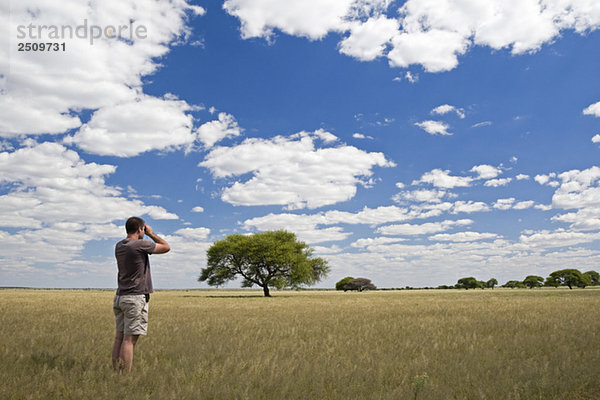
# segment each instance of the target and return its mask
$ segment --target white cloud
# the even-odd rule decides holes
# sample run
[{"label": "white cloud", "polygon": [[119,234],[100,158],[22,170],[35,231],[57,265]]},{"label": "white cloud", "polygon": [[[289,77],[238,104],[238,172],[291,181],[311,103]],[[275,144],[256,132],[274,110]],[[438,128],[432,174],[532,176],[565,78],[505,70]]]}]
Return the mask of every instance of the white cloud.
[{"label": "white cloud", "polygon": [[224,138],[238,136],[241,134],[241,130],[237,122],[233,116],[222,111],[218,116],[218,120],[209,121],[198,127],[197,132],[198,139],[204,144],[206,148],[210,148],[216,143],[224,139]]},{"label": "white cloud", "polygon": [[477,128],[481,127],[490,126],[492,125],[492,122],[490,121],[484,121],[472,125],[471,128]]},{"label": "white cloud", "polygon": [[596,135],[592,137],[591,141],[594,143],[600,143],[600,134],[596,134]]},{"label": "white cloud", "polygon": [[[242,37],[273,37],[274,28],[291,35],[303,36],[313,40],[322,38],[330,32],[347,33],[339,46],[340,52],[364,60],[370,60],[386,54],[391,66],[407,67],[413,64],[420,64],[429,72],[449,71],[458,65],[458,57],[466,53],[472,46],[486,46],[496,50],[509,48],[513,54],[534,52],[560,35],[561,31],[570,29],[582,34],[597,29],[600,25],[600,5],[595,2],[580,0],[491,0],[485,2],[470,0],[407,0],[400,9],[388,9],[391,2],[386,0],[291,0],[284,3],[271,0],[227,0],[224,5],[226,11],[240,19]],[[399,19],[394,18],[398,10]]]},{"label": "white cloud", "polygon": [[103,155],[111,155],[121,157],[131,157],[147,151],[156,150],[169,151],[193,144],[196,138],[192,131],[193,125],[193,117],[185,112],[194,109],[184,101],[158,98],[144,95],[130,102],[117,104],[103,107],[94,113],[89,122],[83,125],[76,134],[65,139],[65,143],[74,144],[89,153]]},{"label": "white cloud", "polygon": [[561,247],[577,245],[591,242],[600,239],[600,233],[595,233],[591,234],[587,233],[568,231],[561,229],[554,231],[543,230],[530,233],[525,233],[519,236],[519,242],[533,247],[544,248]]},{"label": "white cloud", "polygon": [[456,113],[461,119],[464,119],[465,117],[464,109],[453,106],[448,104],[444,104],[437,107],[432,110],[431,109],[431,114],[442,115],[452,112]]},{"label": "white cloud", "polygon": [[193,207],[191,211],[196,213],[200,213],[204,212],[204,208],[200,206],[197,206]]},{"label": "white cloud", "polygon": [[241,22],[241,33],[243,38],[261,37],[268,38],[273,37],[273,29],[278,29],[287,34],[306,37],[312,40],[320,39],[332,31],[338,31],[342,26],[346,26],[345,17],[351,10],[353,0],[291,0],[284,2],[273,0],[226,0],[223,5],[226,12],[239,18]]},{"label": "white cloud", "polygon": [[202,241],[207,239],[210,232],[210,228],[199,227],[201,228],[187,228],[179,229],[173,233],[186,238]]},{"label": "white cloud", "polygon": [[512,178],[501,178],[497,179],[493,179],[489,180],[484,183],[484,186],[491,187],[495,187],[504,186],[508,184],[508,183],[512,181]]},{"label": "white cloud", "polygon": [[412,32],[402,31],[397,34],[392,40],[392,49],[388,54],[389,62],[392,67],[399,67],[406,68],[413,64],[420,64],[429,72],[440,72],[450,70],[454,68],[458,65],[458,55],[462,55],[467,51],[469,44],[467,38],[458,33],[450,31],[438,29],[430,29],[426,31],[421,30]]},{"label": "white cloud", "polygon": [[411,83],[415,83],[419,81],[419,75],[417,74],[413,74],[409,71],[406,71],[405,75],[405,79],[409,81]]},{"label": "white cloud", "polygon": [[410,202],[422,202],[439,203],[443,197],[447,195],[447,192],[443,190],[437,190],[433,189],[431,190],[424,189],[420,190],[404,191],[393,196],[391,199],[398,203],[407,201]]},{"label": "white cloud", "polygon": [[447,123],[440,121],[427,120],[415,123],[415,125],[426,131],[428,133],[432,135],[452,135],[454,133],[448,132],[449,126]]},{"label": "white cloud", "polygon": [[[146,27],[146,38],[133,35],[131,41],[102,38],[90,45],[89,39],[63,38],[67,49],[63,52],[46,52],[43,57],[32,57],[9,44],[10,35],[3,35],[0,39],[0,74],[6,78],[4,92],[0,99],[0,136],[13,137],[22,134],[63,133],[68,130],[78,128],[82,123],[75,113],[86,109],[95,110],[133,102],[141,95],[142,77],[154,73],[159,66],[156,60],[167,53],[169,44],[186,36],[190,32],[186,26],[186,11],[191,11],[198,15],[202,14],[200,7],[189,6],[186,1],[158,2],[147,0],[107,0],[97,4],[68,0],[61,2],[25,0],[11,3],[9,8],[0,11],[1,22],[12,32],[17,32],[17,25],[30,25],[81,26],[85,20],[89,26],[128,25],[131,20]],[[171,113],[169,103],[165,102],[167,113]]]},{"label": "white cloud", "polygon": [[352,136],[353,138],[358,139],[371,139],[372,141],[373,137],[372,136],[368,136],[360,133],[354,133]]},{"label": "white cloud", "polygon": [[343,39],[339,44],[340,52],[363,61],[370,61],[383,55],[387,45],[398,30],[399,26],[398,20],[394,19],[389,19],[383,16],[379,16],[370,18],[364,22],[360,21],[354,21],[350,23],[350,35]]},{"label": "white cloud", "polygon": [[534,206],[535,204],[535,202],[530,200],[526,201],[522,201],[515,204],[513,208],[516,210],[521,210],[530,208]]},{"label": "white cloud", "polygon": [[461,220],[447,220],[439,222],[432,222],[421,224],[400,224],[384,226],[377,229],[376,232],[383,235],[401,235],[405,236],[416,235],[421,235],[445,231],[450,229],[455,226],[461,226],[473,224],[473,221],[469,219],[463,219]]},{"label": "white cloud", "polygon": [[18,149],[12,152],[0,152],[0,170],[4,171],[0,178],[0,183],[8,188],[8,193],[0,196],[0,226],[13,228],[15,233],[1,232],[5,260],[28,265],[38,262],[65,262],[79,255],[88,241],[124,236],[124,228],[115,226],[113,221],[124,220],[132,215],[147,215],[154,219],[178,219],[176,215],[168,212],[161,207],[147,205],[136,199],[124,198],[119,188],[105,185],[105,177],[115,172],[115,166],[84,162],[76,152],[55,143],[41,143]]},{"label": "white cloud", "polygon": [[458,201],[453,204],[451,214],[463,213],[484,212],[490,210],[489,206],[485,203],[481,202],[469,201]]},{"label": "white cloud", "polygon": [[474,172],[478,174],[478,179],[489,179],[497,177],[498,175],[502,173],[501,169],[494,167],[490,165],[483,164],[481,165],[475,166],[471,168],[470,172]]},{"label": "white cloud", "polygon": [[360,248],[374,246],[383,244],[396,243],[408,240],[404,238],[380,237],[376,238],[365,238],[359,239],[352,243],[351,242],[351,247]]},{"label": "white cloud", "polygon": [[382,153],[369,153],[347,145],[317,148],[314,140],[318,138],[330,143],[335,136],[320,130],[314,133],[303,132],[289,137],[278,136],[271,139],[251,138],[234,147],[215,147],[199,165],[209,169],[215,178],[228,178],[252,173],[251,177],[245,181],[237,181],[225,188],[220,199],[235,205],[284,205],[291,209],[304,208],[314,208],[347,200],[355,196],[358,184],[369,185],[369,181],[361,180],[370,177],[374,166],[387,167],[395,165],[386,159]]},{"label": "white cloud", "polygon": [[600,117],[600,102],[598,102],[588,106],[588,107],[583,110],[583,114],[588,115],[592,115],[598,117]]},{"label": "white cloud", "polygon": [[558,183],[550,180],[557,177],[556,173],[551,173],[546,175],[542,174],[536,175],[534,178],[535,181],[541,185],[543,185],[547,184],[552,186],[553,185],[558,185]]},{"label": "white cloud", "polygon": [[512,208],[514,201],[515,203],[515,198],[506,198],[502,199],[498,199],[493,205],[493,208],[501,210],[507,210]]},{"label": "white cloud", "polygon": [[428,239],[432,241],[438,241],[461,242],[468,242],[484,240],[497,239],[502,237],[498,235],[493,233],[483,233],[467,231],[468,232],[461,232],[450,234],[439,234],[431,236]]},{"label": "white cloud", "polygon": [[525,174],[519,174],[514,178],[517,180],[526,180],[530,179],[530,176]]},{"label": "white cloud", "polygon": [[423,174],[421,178],[412,182],[413,185],[421,183],[429,183],[436,187],[446,189],[450,189],[456,187],[470,187],[474,178],[468,177],[451,176],[449,170],[434,169],[424,174]]}]

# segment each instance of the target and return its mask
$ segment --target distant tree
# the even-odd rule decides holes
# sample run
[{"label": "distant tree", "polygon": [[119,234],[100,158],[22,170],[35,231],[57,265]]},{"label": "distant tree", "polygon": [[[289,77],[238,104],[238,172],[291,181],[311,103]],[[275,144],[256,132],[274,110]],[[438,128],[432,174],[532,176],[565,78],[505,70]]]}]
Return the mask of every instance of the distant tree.
[{"label": "distant tree", "polygon": [[343,288],[344,291],[351,290],[356,290],[360,292],[364,291],[365,290],[376,290],[376,285],[372,284],[370,279],[364,278],[356,278],[345,284]]},{"label": "distant tree", "polygon": [[344,290],[344,286],[351,281],[355,279],[356,278],[350,277],[345,277],[336,283],[336,290]]},{"label": "distant tree", "polygon": [[492,278],[486,282],[486,287],[493,289],[498,283],[498,281],[494,278]]},{"label": "distant tree", "polygon": [[544,278],[540,276],[539,276],[529,275],[531,276],[527,276],[523,282],[523,284],[531,289],[535,287],[540,287],[542,286],[544,282]]},{"label": "distant tree", "polygon": [[218,286],[239,276],[243,278],[241,287],[251,287],[255,285],[262,287],[266,297],[270,296],[269,287],[281,288],[286,287],[298,287],[303,284],[310,285],[317,282],[328,273],[329,269],[324,259],[312,257],[312,249],[303,242],[297,240],[295,234],[281,230],[258,233],[250,235],[234,234],[214,243],[207,251],[207,267],[202,269],[199,281],[207,281],[210,286]]},{"label": "distant tree", "polygon": [[482,289],[482,290],[486,288],[487,286],[486,282],[484,281],[477,281],[477,286],[475,287]]},{"label": "distant tree", "polygon": [[526,288],[525,284],[523,282],[515,280],[511,280],[502,285],[502,286],[506,288]]},{"label": "distant tree", "polygon": [[600,285],[600,274],[597,272],[592,270],[584,273],[584,275],[586,275],[590,278],[591,284],[591,285],[596,286]]},{"label": "distant tree", "polygon": [[545,279],[544,286],[548,287],[552,287],[556,288],[560,286],[561,284],[560,282],[553,277],[550,276]]},{"label": "distant tree", "polygon": [[469,289],[473,289],[479,287],[479,284],[477,280],[473,277],[466,277],[458,280],[456,287],[460,289],[464,289],[468,290]]},{"label": "distant tree", "polygon": [[582,273],[576,269],[563,269],[551,273],[550,276],[551,277],[562,285],[567,286],[571,289],[575,286],[582,288],[586,286],[591,284],[590,277]]}]

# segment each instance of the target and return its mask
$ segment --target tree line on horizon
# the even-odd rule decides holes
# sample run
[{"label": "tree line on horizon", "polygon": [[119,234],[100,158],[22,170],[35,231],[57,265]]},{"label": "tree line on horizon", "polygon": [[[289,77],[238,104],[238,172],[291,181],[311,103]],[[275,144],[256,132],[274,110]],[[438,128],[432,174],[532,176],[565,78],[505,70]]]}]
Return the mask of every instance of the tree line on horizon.
[{"label": "tree line on horizon", "polygon": [[[552,287],[567,286],[570,290],[574,287],[581,288],[588,286],[600,286],[600,275],[598,272],[591,270],[583,273],[576,269],[563,269],[552,272],[547,278],[535,275],[527,275],[523,281],[515,280],[509,280],[501,287],[510,288],[527,288]],[[459,279],[456,285],[450,286],[444,285],[437,287],[440,289],[478,289],[493,288],[498,285],[498,281],[494,277],[486,281],[480,281],[473,277],[465,277]]]}]

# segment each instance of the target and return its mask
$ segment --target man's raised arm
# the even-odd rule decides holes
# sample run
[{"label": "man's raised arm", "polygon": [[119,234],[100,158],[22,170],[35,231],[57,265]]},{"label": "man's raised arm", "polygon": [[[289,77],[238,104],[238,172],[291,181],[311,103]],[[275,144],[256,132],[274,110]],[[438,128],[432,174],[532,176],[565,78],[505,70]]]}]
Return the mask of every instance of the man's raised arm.
[{"label": "man's raised arm", "polygon": [[168,243],[166,241],[155,234],[150,226],[146,224],[145,227],[145,234],[153,240],[156,244],[153,254],[161,254],[166,253],[170,251],[170,247]]}]

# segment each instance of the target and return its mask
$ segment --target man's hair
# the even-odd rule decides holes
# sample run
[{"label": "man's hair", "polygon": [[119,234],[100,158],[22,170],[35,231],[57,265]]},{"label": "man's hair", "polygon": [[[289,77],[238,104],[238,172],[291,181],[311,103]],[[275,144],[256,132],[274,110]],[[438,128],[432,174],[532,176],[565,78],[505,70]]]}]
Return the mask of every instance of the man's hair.
[{"label": "man's hair", "polygon": [[139,228],[144,226],[146,222],[142,219],[138,217],[130,217],[126,222],[125,226],[127,234],[131,234],[137,232]]}]

